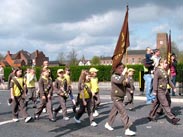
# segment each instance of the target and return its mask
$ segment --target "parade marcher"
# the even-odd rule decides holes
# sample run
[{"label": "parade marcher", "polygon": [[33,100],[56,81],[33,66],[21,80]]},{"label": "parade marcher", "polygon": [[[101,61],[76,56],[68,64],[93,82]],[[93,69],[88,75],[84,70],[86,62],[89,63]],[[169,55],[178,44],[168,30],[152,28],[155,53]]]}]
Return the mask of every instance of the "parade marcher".
[{"label": "parade marcher", "polygon": [[132,123],[128,115],[127,114],[123,101],[126,93],[126,85],[128,82],[129,81],[125,78],[125,74],[127,70],[127,69],[122,63],[118,63],[115,68],[114,67],[113,73],[111,77],[111,83],[112,89],[111,94],[111,98],[113,102],[113,105],[111,111],[110,111],[108,120],[105,125],[105,128],[111,131],[113,130],[115,130],[111,127],[118,113],[120,114],[120,118],[124,125],[125,129],[125,135],[135,135],[136,133],[134,131],[130,130],[130,128],[132,125]]},{"label": "parade marcher", "polygon": [[24,80],[22,76],[22,69],[18,68],[15,71],[15,75],[12,79],[10,85],[11,93],[12,105],[13,121],[17,122],[20,120],[18,119],[19,111],[20,111],[25,119],[25,121],[26,123],[30,121],[33,118],[29,116],[26,110],[24,99],[25,101],[25,93],[26,95],[24,88],[25,90],[24,84]]},{"label": "parade marcher", "polygon": [[92,68],[89,69],[90,75],[91,76],[90,81],[91,85],[92,97],[92,108],[93,116],[95,117],[99,115],[98,110],[97,112],[97,107],[98,107],[101,101],[100,99],[99,90],[98,80],[97,75],[98,69],[92,67]]},{"label": "parade marcher", "polygon": [[149,114],[148,120],[149,119],[151,121],[156,121],[156,117],[157,111],[161,104],[161,107],[165,112],[166,115],[172,124],[176,125],[177,123],[180,119],[175,117],[175,116],[171,111],[170,105],[169,103],[170,97],[169,93],[167,89],[167,85],[169,84],[174,90],[175,92],[176,90],[172,82],[171,81],[170,77],[167,72],[168,65],[167,60],[163,59],[160,59],[159,65],[155,71],[153,83],[153,91],[156,96],[156,98],[153,104],[152,109]]},{"label": "parade marcher", "polygon": [[69,120],[69,116],[68,118],[67,113],[66,101],[69,95],[68,86],[66,78],[64,76],[64,70],[62,69],[58,69],[57,72],[58,77],[57,78],[55,81],[54,86],[54,90],[58,96],[59,102],[60,103],[58,107],[54,109],[53,114],[54,112],[54,114],[55,119],[57,114],[62,108],[63,119],[65,120]]},{"label": "parade marcher", "polygon": [[[8,82],[7,86],[8,90],[12,91],[11,90],[10,86],[12,78],[15,76],[15,70],[17,69],[13,68],[12,67],[12,72],[9,74],[8,78]],[[7,101],[8,105],[10,106],[12,102],[11,96]]]},{"label": "parade marcher", "polygon": [[[177,68],[177,62],[176,57],[174,53],[172,53],[170,57],[170,70],[171,80],[174,85],[175,86],[176,86],[176,82]],[[171,95],[174,96],[175,96],[175,93],[173,89],[171,91]]]},{"label": "parade marcher", "polygon": [[145,81],[146,97],[146,104],[150,104],[154,101],[155,97],[152,93],[152,87],[153,89],[152,84],[153,80],[152,71],[154,70],[153,61],[149,62],[149,57],[152,56],[152,51],[148,46],[146,49],[146,55],[145,55],[146,57],[144,63],[144,75],[143,77]]},{"label": "parade marcher", "polygon": [[86,107],[87,111],[90,121],[90,125],[95,127],[96,125],[97,127],[97,123],[95,122],[94,121],[93,114],[91,108],[92,100],[91,102],[92,97],[92,93],[90,87],[91,89],[90,78],[88,71],[84,70],[82,70],[79,80],[78,85],[80,90],[79,93],[80,91],[79,98],[79,102],[80,106],[78,111],[76,113],[74,119],[76,123],[81,123],[81,121],[79,120],[84,113]]},{"label": "parade marcher", "polygon": [[127,106],[129,106],[129,110],[133,110],[134,109],[133,100],[134,93],[135,89],[133,76],[135,71],[133,68],[129,68],[127,74],[128,82],[126,86],[126,95],[127,97],[125,101],[125,106],[129,105]]},{"label": "parade marcher", "polygon": [[26,79],[25,83],[26,82],[27,93],[26,100],[26,107],[31,99],[32,103],[33,101],[33,108],[36,108],[36,104],[37,100],[36,95],[36,85],[35,85],[37,81],[36,74],[35,75],[35,70],[34,69],[30,69],[28,73],[27,71]]},{"label": "parade marcher", "polygon": [[67,67],[65,68],[65,72],[64,76],[67,81],[68,89],[69,96],[72,102],[73,105],[72,109],[73,107],[73,112],[76,113],[76,102],[73,95],[72,90],[72,85],[70,84],[72,84],[70,76],[70,69]]},{"label": "parade marcher", "polygon": [[41,76],[38,82],[39,86],[40,98],[41,101],[35,112],[34,117],[35,119],[39,119],[39,117],[41,114],[44,108],[46,107],[49,117],[49,119],[51,122],[55,122],[56,121],[53,116],[52,107],[52,98],[53,90],[52,79],[48,76],[50,76],[50,70],[47,68],[43,68],[42,71]]},{"label": "parade marcher", "polygon": [[0,63],[0,87],[1,85],[3,89],[5,89],[4,78],[4,69],[2,65]]}]

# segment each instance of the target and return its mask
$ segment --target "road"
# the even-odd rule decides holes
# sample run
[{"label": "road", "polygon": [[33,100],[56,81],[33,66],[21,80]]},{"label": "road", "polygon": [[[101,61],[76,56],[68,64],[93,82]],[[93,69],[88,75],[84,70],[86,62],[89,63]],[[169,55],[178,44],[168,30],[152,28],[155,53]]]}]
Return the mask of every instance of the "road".
[{"label": "road", "polygon": [[[81,118],[81,124],[76,124],[73,119],[74,114],[72,111],[70,98],[67,103],[68,109],[68,114],[71,120],[67,121],[64,121],[62,115],[58,113],[58,118],[56,122],[53,123],[49,121],[46,113],[42,113],[40,120],[36,121],[32,121],[29,123],[24,123],[24,120],[22,119],[18,122],[12,122],[11,117],[12,119],[11,106],[7,106],[7,100],[9,96],[9,92],[0,90],[0,137],[124,137],[124,128],[119,116],[118,115],[113,125],[114,131],[109,131],[104,128],[104,125],[107,120],[110,110],[112,106],[109,93],[105,91],[101,91],[102,94],[101,97],[102,102],[100,106],[99,111],[100,115],[94,119],[98,123],[98,127],[91,127],[89,124],[89,120],[87,114],[84,114]],[[133,129],[137,132],[137,137],[181,137],[183,134],[183,101],[182,97],[176,97],[172,98],[172,108],[173,112],[177,115],[177,117],[181,118],[180,125],[173,125],[166,120],[165,116],[159,117],[158,122],[150,122],[147,120],[147,116],[151,108],[151,105],[145,105],[145,97],[136,95],[134,101],[135,107],[135,111],[131,111],[127,110],[130,117],[134,123]],[[32,116],[34,112],[34,109],[30,107],[27,112]],[[53,103],[55,108],[58,104],[55,96],[55,100]]]}]

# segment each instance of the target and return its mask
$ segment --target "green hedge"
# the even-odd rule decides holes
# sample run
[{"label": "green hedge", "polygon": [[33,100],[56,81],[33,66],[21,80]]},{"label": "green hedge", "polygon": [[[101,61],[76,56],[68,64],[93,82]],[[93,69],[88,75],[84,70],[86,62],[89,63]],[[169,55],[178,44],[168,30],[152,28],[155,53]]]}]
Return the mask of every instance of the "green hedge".
[{"label": "green hedge", "polygon": [[[97,66],[72,66],[70,67],[71,73],[71,77],[72,81],[78,81],[80,74],[82,69],[90,69],[88,68],[94,67],[99,70],[98,75],[99,82],[100,81],[106,82],[104,81],[110,81],[111,75],[111,71],[112,67],[110,66],[99,65]],[[143,71],[143,65],[129,65],[126,67],[130,68],[134,68],[136,71],[135,70],[134,80],[137,81],[139,80],[139,71]],[[177,68],[178,70],[177,81],[179,82],[183,81],[183,64],[178,64]],[[61,68],[65,69],[64,68],[63,66],[57,66],[53,67],[50,67],[52,74],[53,81],[57,76],[57,71],[60,67]],[[9,80],[8,79],[9,74],[11,73],[11,67],[5,67],[4,69],[5,77],[5,81]],[[41,71],[41,67],[35,67],[36,73],[37,78],[39,79]],[[25,71],[27,67],[23,67],[24,72]]]}]

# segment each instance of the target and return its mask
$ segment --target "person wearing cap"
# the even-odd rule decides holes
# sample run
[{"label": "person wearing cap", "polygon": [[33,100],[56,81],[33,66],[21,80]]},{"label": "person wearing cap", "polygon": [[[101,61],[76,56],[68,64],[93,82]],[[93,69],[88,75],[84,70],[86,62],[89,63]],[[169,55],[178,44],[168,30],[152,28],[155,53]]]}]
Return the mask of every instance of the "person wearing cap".
[{"label": "person wearing cap", "polygon": [[133,68],[129,68],[127,73],[128,83],[126,87],[126,95],[127,97],[125,101],[125,106],[129,105],[129,110],[133,110],[134,106],[133,105],[133,98],[135,89],[133,76],[135,71]]},{"label": "person wearing cap", "polygon": [[89,69],[90,75],[91,76],[90,81],[91,85],[92,97],[92,108],[93,116],[95,117],[99,115],[98,110],[97,112],[97,107],[98,107],[101,101],[100,99],[99,90],[98,80],[97,75],[98,69],[92,67],[92,68]]},{"label": "person wearing cap", "polygon": [[65,120],[69,120],[69,116],[68,118],[67,113],[66,101],[69,95],[67,94],[69,94],[68,85],[66,78],[64,76],[64,70],[62,69],[58,69],[57,72],[58,77],[57,78],[55,81],[54,86],[54,90],[58,96],[59,104],[60,105],[56,108],[55,108],[53,112],[54,112],[54,116],[55,118],[57,114],[62,108],[63,119]]},{"label": "person wearing cap", "polygon": [[111,127],[118,113],[120,114],[120,118],[124,125],[125,131],[125,135],[130,136],[137,134],[134,131],[130,130],[130,128],[132,125],[133,124],[128,115],[125,108],[123,101],[126,94],[126,86],[128,82],[128,79],[125,78],[125,74],[127,70],[126,68],[125,70],[125,65],[121,63],[118,63],[115,67],[113,71],[113,73],[111,77],[111,87],[112,85],[111,97],[113,104],[111,111],[110,111],[108,119],[104,127],[110,131],[115,130]]},{"label": "person wearing cap", "polygon": [[52,106],[52,100],[53,90],[52,79],[48,76],[50,76],[50,70],[47,68],[43,68],[42,71],[41,76],[38,82],[40,95],[40,100],[41,100],[39,105],[36,110],[34,116],[34,118],[38,120],[44,108],[46,107],[49,117],[49,121],[54,122],[57,120],[53,117]]},{"label": "person wearing cap", "polygon": [[67,67],[66,66],[64,76],[67,81],[68,89],[68,93],[73,105],[73,107],[72,108],[74,113],[76,113],[76,102],[73,95],[72,90],[72,84],[70,76],[70,69]]},{"label": "person wearing cap", "polygon": [[12,102],[12,108],[13,120],[14,122],[18,122],[19,120],[18,118],[19,110],[23,116],[24,120],[25,118],[25,123],[29,122],[29,121],[33,118],[29,116],[26,110],[25,102],[24,102],[26,94],[25,91],[25,85],[24,80],[22,76],[23,72],[22,74],[22,70],[21,68],[17,68],[14,73],[15,76],[11,79],[10,85],[10,89],[11,93],[10,94]]}]

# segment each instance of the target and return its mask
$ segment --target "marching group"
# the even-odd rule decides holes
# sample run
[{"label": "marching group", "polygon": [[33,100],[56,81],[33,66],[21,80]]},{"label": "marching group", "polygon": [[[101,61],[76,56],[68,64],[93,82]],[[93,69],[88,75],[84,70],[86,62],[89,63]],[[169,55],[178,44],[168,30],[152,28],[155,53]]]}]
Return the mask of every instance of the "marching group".
[{"label": "marching group", "polygon": [[[51,77],[51,71],[48,66],[48,61],[43,62],[43,67],[41,71],[41,76],[37,82],[36,73],[34,68],[28,68],[25,75],[23,77],[23,72],[21,68],[13,69],[13,72],[9,75],[8,86],[10,90],[10,95],[9,104],[10,102],[12,107],[13,121],[19,121],[18,116],[20,110],[27,123],[32,119],[39,120],[41,113],[45,108],[48,113],[49,119],[52,123],[56,121],[57,113],[62,109],[63,120],[69,120],[67,113],[67,108],[66,103],[68,96],[72,101],[73,107],[73,111],[75,114],[74,119],[76,123],[81,123],[80,118],[86,111],[90,121],[90,125],[95,127],[97,124],[93,118],[99,115],[97,110],[100,103],[99,88],[97,74],[98,70],[92,67],[88,70],[82,70],[78,82],[78,92],[77,99],[74,98],[72,91],[72,86],[70,76],[70,69],[66,67],[63,69],[57,69],[57,77],[54,82]],[[154,52],[149,48],[147,48],[147,53],[145,57],[144,66],[144,77],[146,89],[146,97],[147,99],[146,104],[152,104],[152,108],[149,114],[148,119],[151,121],[156,121],[158,115],[165,113],[168,118],[172,124],[176,125],[180,119],[175,117],[175,114],[171,110],[171,105],[170,90],[173,96],[176,92],[175,83],[176,82],[172,83],[170,73],[174,74],[176,70],[175,57],[174,53],[171,56],[172,60],[171,63],[173,67],[168,64],[167,60],[160,57],[160,52],[157,48]],[[111,98],[113,102],[113,105],[111,110],[107,121],[104,126],[107,129],[111,131],[113,130],[112,125],[118,113],[120,114],[120,118],[124,125],[125,129],[125,135],[136,135],[136,132],[131,130],[130,128],[133,124],[128,115],[126,111],[126,106],[130,104],[129,110],[133,110],[133,97],[135,89],[133,77],[135,70],[131,68],[127,69],[126,65],[120,63],[112,69],[111,82]],[[33,103],[33,108],[35,108],[34,117],[32,118],[27,112],[27,108],[31,100]],[[53,94],[57,94],[59,105],[57,108],[53,108]],[[36,90],[36,81],[38,84],[38,90]],[[79,109],[75,108],[79,105]],[[40,101],[37,101],[38,97]]]}]

